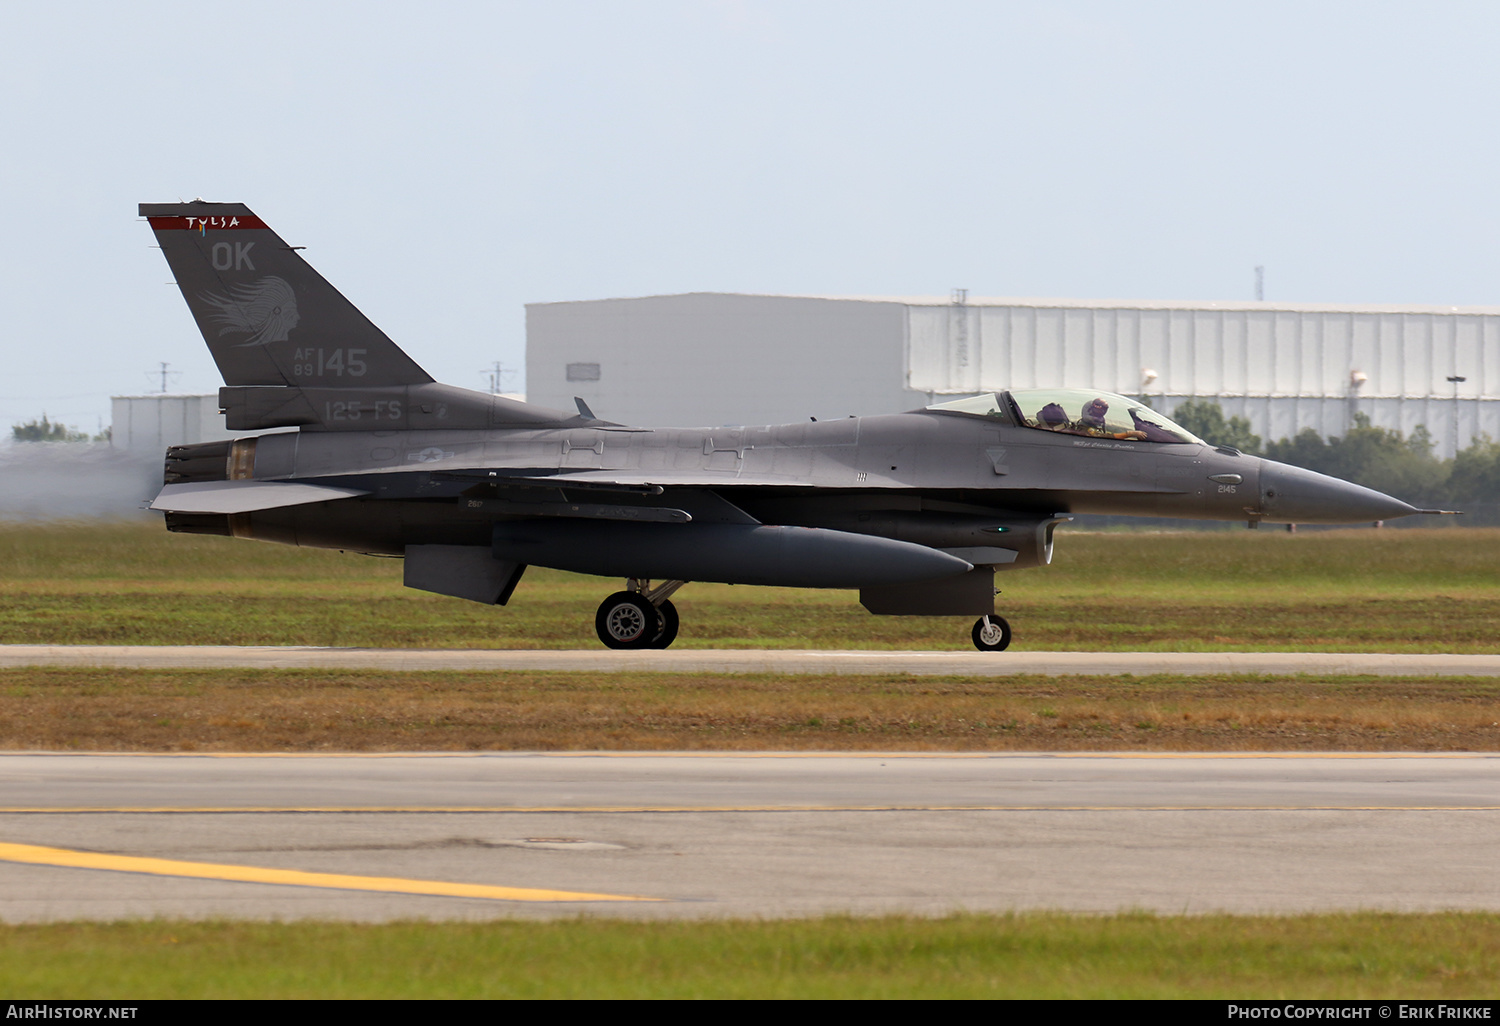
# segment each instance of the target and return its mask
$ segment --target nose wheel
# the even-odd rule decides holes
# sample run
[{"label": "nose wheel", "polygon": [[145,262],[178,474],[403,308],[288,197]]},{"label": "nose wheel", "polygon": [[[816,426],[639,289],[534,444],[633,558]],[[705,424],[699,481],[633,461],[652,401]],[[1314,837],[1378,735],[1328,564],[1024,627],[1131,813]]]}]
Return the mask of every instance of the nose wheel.
[{"label": "nose wheel", "polygon": [[977,649],[984,652],[997,652],[1005,650],[1011,642],[1011,628],[1007,621],[1000,616],[988,615],[976,620],[972,630],[972,640]]},{"label": "nose wheel", "polygon": [[614,593],[606,598],[597,609],[595,623],[597,636],[606,647],[613,649],[665,649],[675,640],[681,621],[675,607],[666,597],[684,582],[669,582],[652,590],[647,582],[631,580],[631,590]]}]

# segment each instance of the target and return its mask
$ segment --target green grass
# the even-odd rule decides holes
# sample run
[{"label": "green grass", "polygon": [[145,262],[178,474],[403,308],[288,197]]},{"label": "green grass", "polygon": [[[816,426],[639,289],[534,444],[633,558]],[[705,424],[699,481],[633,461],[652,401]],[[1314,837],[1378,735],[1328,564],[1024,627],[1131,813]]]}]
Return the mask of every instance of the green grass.
[{"label": "green grass", "polygon": [[[997,575],[998,610],[1013,622],[1016,650],[1180,650],[1500,652],[1500,529],[1374,530],[1331,532],[1059,533],[1053,566]],[[457,648],[594,648],[593,609],[622,582],[532,568],[507,608],[490,607],[401,588],[401,561],[219,538],[168,535],[156,525],[91,524],[51,527],[0,524],[0,644],[253,644]],[[854,592],[742,587],[694,583],[673,596],[684,620],[677,647],[970,650],[968,617],[873,617],[863,611]]]},{"label": "green grass", "polygon": [[364,925],[161,921],[0,927],[0,990],[11,1000],[229,998],[1012,998],[1491,999],[1500,980],[1500,916],[1493,914],[1363,914],[1287,917],[1017,914],[714,922],[630,922],[614,920]]}]

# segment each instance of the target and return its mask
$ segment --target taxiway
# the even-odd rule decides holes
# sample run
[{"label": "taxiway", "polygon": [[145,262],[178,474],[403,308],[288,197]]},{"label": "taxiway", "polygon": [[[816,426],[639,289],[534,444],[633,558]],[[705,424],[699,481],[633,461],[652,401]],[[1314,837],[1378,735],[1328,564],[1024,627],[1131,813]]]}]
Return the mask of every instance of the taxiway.
[{"label": "taxiway", "polygon": [[1500,676],[1500,655],[1235,652],[951,652],[935,651],[717,650],[613,651],[605,649],[573,650],[438,650],[256,646],[80,646],[0,645],[0,668],[28,666],[86,666],[163,669],[167,668],[366,669],[409,671],[443,670],[847,674],[977,675],[1278,674],[1417,676]]},{"label": "taxiway", "polygon": [[468,755],[264,756],[0,754],[0,919],[10,922],[143,916],[379,919],[594,915],[668,917],[753,916],[1022,909],[1286,912],[1350,909],[1500,909],[1492,852],[1500,838],[1500,755],[1040,755],[556,754],[497,753]]}]

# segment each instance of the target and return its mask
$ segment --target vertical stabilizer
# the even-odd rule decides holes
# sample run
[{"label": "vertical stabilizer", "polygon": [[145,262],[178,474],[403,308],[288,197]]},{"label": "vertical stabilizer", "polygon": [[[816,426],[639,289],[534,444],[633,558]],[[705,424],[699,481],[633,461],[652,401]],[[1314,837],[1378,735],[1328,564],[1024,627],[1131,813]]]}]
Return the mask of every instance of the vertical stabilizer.
[{"label": "vertical stabilizer", "polygon": [[381,388],[431,383],[433,379],[243,204],[201,202],[140,205],[139,213],[147,218],[225,382],[228,386],[290,386],[303,389]]}]

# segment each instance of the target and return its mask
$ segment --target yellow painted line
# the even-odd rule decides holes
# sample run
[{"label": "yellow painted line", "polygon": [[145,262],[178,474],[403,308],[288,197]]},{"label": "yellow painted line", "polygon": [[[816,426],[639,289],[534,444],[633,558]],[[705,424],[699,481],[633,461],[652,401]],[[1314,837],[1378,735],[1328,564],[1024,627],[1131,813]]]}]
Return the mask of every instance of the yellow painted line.
[{"label": "yellow painted line", "polygon": [[105,854],[39,846],[0,842],[0,861],[67,868],[105,870],[161,876],[419,895],[533,902],[659,901],[655,898],[380,877],[337,874]]},{"label": "yellow painted line", "polygon": [[1500,812],[1500,805],[1213,805],[1193,804],[1171,805],[1020,805],[958,804],[954,805],[790,805],[510,806],[140,806],[0,807],[0,815],[61,814],[529,814],[774,813],[798,812],[817,813],[858,812],[1000,812],[1067,811],[1097,812],[1120,811],[1341,811]]}]

